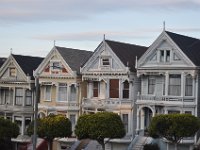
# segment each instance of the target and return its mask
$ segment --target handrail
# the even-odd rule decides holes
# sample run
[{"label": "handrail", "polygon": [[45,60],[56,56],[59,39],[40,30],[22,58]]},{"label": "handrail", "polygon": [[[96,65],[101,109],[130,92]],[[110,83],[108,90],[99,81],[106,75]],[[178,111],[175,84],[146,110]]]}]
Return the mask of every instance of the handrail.
[{"label": "handrail", "polygon": [[139,139],[139,135],[135,135],[135,136],[132,140],[127,149],[128,150],[132,150],[133,149],[133,145],[135,145],[135,144],[138,140]]}]

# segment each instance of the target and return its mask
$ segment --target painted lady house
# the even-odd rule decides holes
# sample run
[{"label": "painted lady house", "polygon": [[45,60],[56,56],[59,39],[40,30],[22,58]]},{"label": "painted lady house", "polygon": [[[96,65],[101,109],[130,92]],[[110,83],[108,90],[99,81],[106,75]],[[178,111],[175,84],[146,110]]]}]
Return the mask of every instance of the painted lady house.
[{"label": "painted lady house", "polygon": [[74,129],[75,123],[81,112],[80,103],[81,97],[82,95],[81,90],[82,84],[81,86],[81,81],[80,68],[84,63],[92,54],[92,52],[88,51],[69,48],[54,46],[53,48],[38,67],[34,74],[39,77],[40,91],[40,101],[38,105],[39,112],[38,113],[39,117],[43,117],[47,116],[51,114],[62,114],[67,116],[71,120],[72,124],[72,128]]},{"label": "painted lady house", "polygon": [[104,39],[99,45],[94,52],[94,53],[81,69],[83,83],[87,85],[87,93],[86,97],[82,100],[82,109],[83,113],[94,113],[104,111],[108,111],[118,113],[121,117],[125,126],[126,131],[128,136],[132,134],[134,129],[133,112],[136,111],[134,103],[136,99],[137,93],[140,83],[138,79],[137,80],[135,65],[136,58],[140,58],[140,57],[147,49],[147,47],[107,40]]},{"label": "painted lady house", "polygon": [[[137,74],[141,81],[141,91],[142,92],[138,93],[136,104],[137,104],[137,127],[136,129],[141,136],[150,124],[151,118],[157,114],[182,113],[188,113],[196,116],[200,116],[199,103],[199,82],[200,50],[200,40],[195,38],[190,37],[174,33],[167,31],[163,31],[157,39],[153,43],[144,54],[138,61],[137,66]],[[195,143],[194,138],[189,138],[188,140],[184,140],[190,143]]]},{"label": "painted lady house", "polygon": [[44,58],[27,56],[17,55],[11,54],[3,64],[0,69],[0,115],[15,122],[19,125],[20,129],[20,133],[21,135],[25,135],[26,133],[26,129],[28,125],[33,119],[33,109],[34,99],[35,83],[33,75],[33,70],[35,70],[42,61],[43,59]]}]

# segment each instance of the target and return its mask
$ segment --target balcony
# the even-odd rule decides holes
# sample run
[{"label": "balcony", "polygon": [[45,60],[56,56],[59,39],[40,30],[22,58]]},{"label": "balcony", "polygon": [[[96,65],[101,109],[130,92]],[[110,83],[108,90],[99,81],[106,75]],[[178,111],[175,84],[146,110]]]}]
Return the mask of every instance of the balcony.
[{"label": "balcony", "polygon": [[42,109],[56,111],[66,111],[71,110],[78,111],[79,109],[79,103],[75,101],[70,101],[72,102],[68,101],[70,102],[56,102],[56,103],[55,105],[51,104],[47,105],[48,104],[43,104],[39,103],[38,106],[39,109]]},{"label": "balcony", "polygon": [[188,97],[172,96],[158,96],[142,95],[138,95],[137,98],[136,104],[148,104],[164,106],[168,106],[173,105],[171,106],[175,105],[177,106],[181,105],[179,106],[188,105],[194,105],[195,107],[195,98],[193,97]]},{"label": "balcony", "polygon": [[90,110],[105,111],[120,110],[118,109],[124,108],[131,109],[132,104],[131,102],[133,101],[129,100],[113,99],[104,99],[88,98],[84,98],[82,102],[82,107],[85,109]]}]

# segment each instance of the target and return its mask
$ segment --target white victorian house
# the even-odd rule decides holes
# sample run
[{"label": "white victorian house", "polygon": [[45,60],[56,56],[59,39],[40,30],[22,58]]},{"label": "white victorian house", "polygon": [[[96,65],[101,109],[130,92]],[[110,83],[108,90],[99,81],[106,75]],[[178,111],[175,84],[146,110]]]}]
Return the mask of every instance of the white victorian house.
[{"label": "white victorian house", "polygon": [[44,58],[27,56],[17,55],[11,54],[0,68],[0,115],[15,122],[19,125],[20,129],[20,133],[21,135],[25,135],[26,133],[26,129],[29,124],[33,119],[33,107],[34,101],[35,83],[33,75],[33,70],[35,70]]},{"label": "white victorian house", "polygon": [[126,129],[127,135],[133,134],[134,125],[133,116],[133,112],[137,110],[133,108],[135,107],[134,103],[136,99],[137,92],[135,92],[140,84],[140,83],[137,79],[135,67],[135,61],[136,57],[140,58],[141,55],[146,51],[146,47],[130,44],[113,41],[107,40],[104,39],[95,50],[93,55],[89,59],[81,69],[82,78],[83,84],[87,84],[87,92],[85,97],[82,102],[82,109],[83,113],[94,113],[104,111],[108,111],[118,113],[121,117]]},{"label": "white victorian house", "polygon": [[138,93],[136,104],[137,104],[137,128],[136,128],[139,133],[147,128],[151,120],[151,117],[157,114],[182,113],[188,113],[199,117],[199,106],[199,85],[200,79],[199,81],[200,51],[200,40],[198,39],[174,33],[167,31],[163,31],[157,39],[153,43],[144,54],[138,61],[137,66],[137,75],[141,80],[141,92]]}]

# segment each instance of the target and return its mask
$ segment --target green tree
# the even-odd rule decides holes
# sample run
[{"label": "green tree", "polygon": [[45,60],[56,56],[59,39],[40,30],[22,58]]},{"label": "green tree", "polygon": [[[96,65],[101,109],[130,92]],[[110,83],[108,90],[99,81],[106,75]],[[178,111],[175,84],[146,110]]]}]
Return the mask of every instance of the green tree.
[{"label": "green tree", "polygon": [[175,144],[175,148],[177,148],[177,143],[179,143],[183,138],[184,137],[189,137],[194,136],[197,131],[199,130],[200,126],[200,122],[199,118],[189,114],[168,114],[164,115],[158,115],[154,117],[153,118],[150,125],[148,129],[149,135],[155,138],[159,137],[163,137]]},{"label": "green tree", "polygon": [[3,149],[8,149],[6,150],[12,149],[11,137],[12,138],[18,137],[16,136],[19,135],[19,128],[17,124],[12,122],[13,121],[7,120],[9,119],[5,119],[1,117],[0,118],[0,148]]},{"label": "green tree", "polygon": [[77,124],[75,128],[75,133],[79,139],[83,139],[88,138],[96,140],[102,145],[103,149],[105,148],[104,142],[104,138],[122,138],[125,134],[125,129],[122,121],[119,115],[116,114],[111,112],[99,112],[99,113],[88,115],[84,115],[79,117]]},{"label": "green tree", "polygon": [[[37,132],[38,136],[47,140],[49,146],[48,146],[50,150],[52,149],[52,143],[54,138],[59,137],[67,137],[71,136],[72,132],[71,123],[69,119],[61,115],[51,115],[44,118],[38,119],[37,126]],[[27,130],[28,134],[31,135],[33,134],[33,123],[34,125],[33,121],[29,126]]]}]

